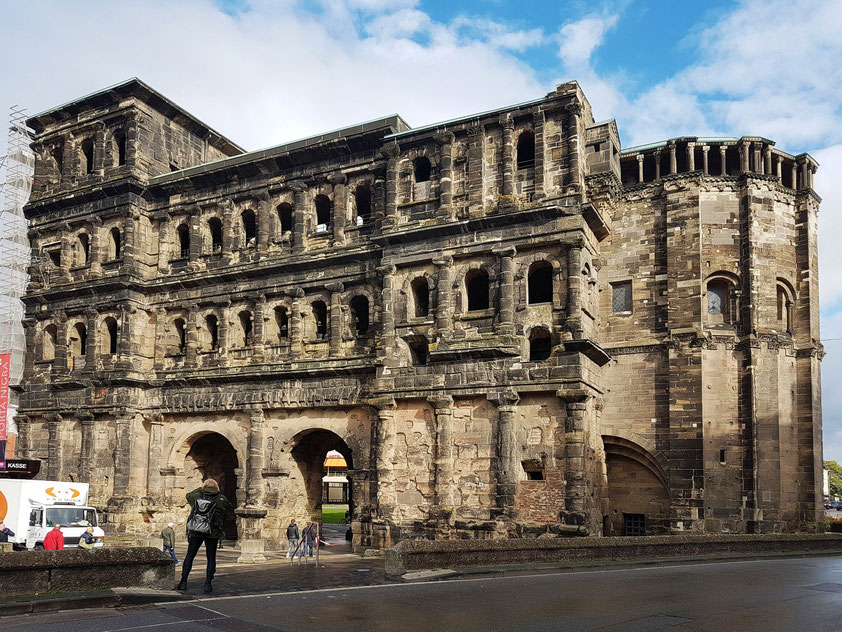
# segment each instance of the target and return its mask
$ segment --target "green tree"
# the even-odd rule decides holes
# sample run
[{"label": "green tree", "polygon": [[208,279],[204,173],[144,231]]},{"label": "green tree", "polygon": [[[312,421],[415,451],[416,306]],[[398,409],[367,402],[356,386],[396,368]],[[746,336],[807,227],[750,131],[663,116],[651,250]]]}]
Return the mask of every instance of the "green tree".
[{"label": "green tree", "polygon": [[836,461],[824,461],[824,467],[828,470],[829,478],[829,490],[830,496],[842,496],[842,467]]}]

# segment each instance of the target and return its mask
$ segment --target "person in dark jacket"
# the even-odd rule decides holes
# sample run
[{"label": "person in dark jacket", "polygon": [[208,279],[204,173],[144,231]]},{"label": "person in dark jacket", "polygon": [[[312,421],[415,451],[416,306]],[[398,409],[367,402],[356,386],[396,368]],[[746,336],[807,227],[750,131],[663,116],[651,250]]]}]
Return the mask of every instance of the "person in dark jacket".
[{"label": "person in dark jacket", "polygon": [[317,538],[316,527],[315,523],[310,522],[305,528],[302,533],[302,557],[305,553],[309,553],[309,557],[313,557],[314,545]]},{"label": "person in dark jacket", "polygon": [[204,542],[207,561],[206,580],[204,586],[204,593],[212,593],[212,581],[214,577],[216,566],[216,554],[219,540],[223,535],[223,516],[231,508],[231,504],[225,496],[220,492],[218,483],[213,479],[204,480],[203,486],[188,493],[186,497],[191,507],[191,519],[196,512],[198,499],[212,500],[214,504],[213,518],[209,533],[200,533],[191,530],[189,518],[187,526],[188,548],[183,562],[181,580],[175,589],[182,591],[186,590],[188,577],[192,567],[193,561],[200,547]]},{"label": "person in dark jacket", "polygon": [[3,521],[0,521],[0,542],[8,542],[10,537],[14,537],[16,535],[13,531],[6,527]]},{"label": "person in dark jacket", "polygon": [[289,542],[287,558],[293,558],[296,551],[300,537],[300,531],[296,523],[295,519],[291,519],[286,531],[286,535]]},{"label": "person in dark jacket", "polygon": [[173,529],[175,523],[169,522],[165,528],[162,531],[160,535],[163,543],[163,552],[169,554],[175,563],[175,566],[180,566],[181,564],[177,559],[174,549],[175,543],[175,533]]}]

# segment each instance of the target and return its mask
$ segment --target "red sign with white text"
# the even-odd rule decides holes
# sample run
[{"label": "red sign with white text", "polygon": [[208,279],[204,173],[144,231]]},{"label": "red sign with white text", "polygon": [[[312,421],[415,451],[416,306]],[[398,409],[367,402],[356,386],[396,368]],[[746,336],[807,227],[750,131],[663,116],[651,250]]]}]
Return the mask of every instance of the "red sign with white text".
[{"label": "red sign with white text", "polygon": [[7,419],[9,395],[10,375],[10,353],[0,354],[0,471],[5,470],[6,462],[5,453],[6,441]]}]

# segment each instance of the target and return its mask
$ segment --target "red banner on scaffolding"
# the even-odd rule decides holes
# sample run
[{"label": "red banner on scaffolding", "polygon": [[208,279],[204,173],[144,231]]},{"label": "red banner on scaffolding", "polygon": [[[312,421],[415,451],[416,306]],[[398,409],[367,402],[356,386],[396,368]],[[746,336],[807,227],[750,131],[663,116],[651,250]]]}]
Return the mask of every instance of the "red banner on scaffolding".
[{"label": "red banner on scaffolding", "polygon": [[9,396],[10,374],[10,353],[0,354],[0,471],[6,470],[6,456],[7,420]]}]

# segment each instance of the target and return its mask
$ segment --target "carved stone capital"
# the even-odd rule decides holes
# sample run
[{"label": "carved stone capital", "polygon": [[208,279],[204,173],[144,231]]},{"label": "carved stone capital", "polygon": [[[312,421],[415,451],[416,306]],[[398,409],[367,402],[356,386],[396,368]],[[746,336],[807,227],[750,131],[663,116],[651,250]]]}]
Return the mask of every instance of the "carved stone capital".
[{"label": "carved stone capital", "polygon": [[515,391],[511,390],[506,390],[502,391],[494,392],[486,394],[489,402],[498,407],[513,406],[517,405],[520,400],[519,394]]},{"label": "carved stone capital", "polygon": [[381,155],[388,159],[392,159],[397,158],[400,153],[400,149],[399,145],[395,142],[384,146],[380,151]]},{"label": "carved stone capital", "polygon": [[499,257],[513,257],[516,255],[517,251],[516,247],[512,246],[504,247],[492,249],[493,254]]},{"label": "carved stone capital", "polygon": [[330,283],[325,285],[326,289],[331,292],[344,292],[344,284],[340,282],[336,282],[334,283]]},{"label": "carved stone capital", "polygon": [[454,133],[448,130],[442,130],[436,132],[433,136],[434,141],[439,145],[452,144],[455,139]]},{"label": "carved stone capital", "polygon": [[443,257],[434,258],[432,261],[433,264],[438,267],[447,267],[452,266],[453,262],[452,256],[441,256]]},{"label": "carved stone capital", "polygon": [[332,174],[327,178],[329,182],[334,185],[343,185],[347,184],[348,178],[344,173],[339,172]]},{"label": "carved stone capital", "polygon": [[453,404],[453,397],[447,394],[441,393],[427,397],[427,401],[434,409],[439,410],[452,408]]},{"label": "carved stone capital", "polygon": [[376,268],[376,271],[382,275],[394,275],[397,269],[396,266],[391,264],[386,264],[388,265],[383,265]]}]

